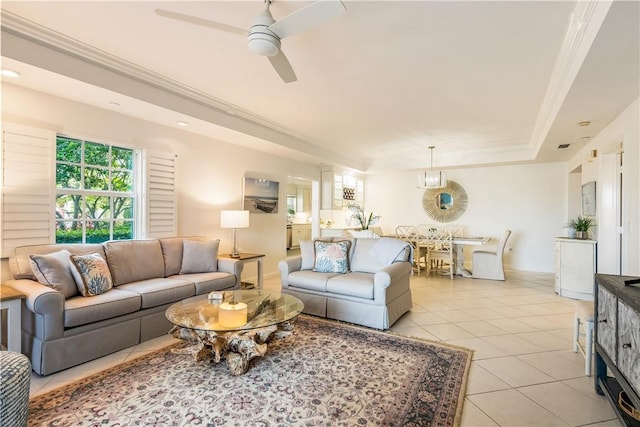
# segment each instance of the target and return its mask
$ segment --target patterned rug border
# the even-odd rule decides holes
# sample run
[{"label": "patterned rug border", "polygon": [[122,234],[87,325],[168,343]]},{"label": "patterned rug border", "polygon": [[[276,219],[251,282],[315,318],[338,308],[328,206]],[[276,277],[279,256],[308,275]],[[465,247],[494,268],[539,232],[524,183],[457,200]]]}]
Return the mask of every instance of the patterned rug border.
[{"label": "patterned rug border", "polygon": [[[398,337],[417,342],[425,343],[437,347],[444,348],[462,352],[466,354],[466,358],[462,380],[462,384],[457,397],[458,401],[456,412],[453,422],[453,426],[458,426],[460,425],[469,376],[474,350],[469,348],[452,344],[436,341],[421,337],[405,335],[391,330],[379,330],[336,320],[323,318],[311,315],[301,314],[299,318],[311,319],[320,323],[333,324],[337,324],[344,327],[350,328],[380,335],[388,335]],[[132,365],[141,362],[144,358],[152,359],[154,355],[163,352],[170,351],[175,347],[185,346],[185,342],[176,342],[155,349],[148,352],[105,369],[101,371],[92,373],[71,382],[35,395],[29,398],[29,402],[30,406],[43,399],[48,400],[47,396],[67,390],[73,390],[78,388],[82,384],[91,383],[103,378],[108,377],[112,372],[125,369]]]}]

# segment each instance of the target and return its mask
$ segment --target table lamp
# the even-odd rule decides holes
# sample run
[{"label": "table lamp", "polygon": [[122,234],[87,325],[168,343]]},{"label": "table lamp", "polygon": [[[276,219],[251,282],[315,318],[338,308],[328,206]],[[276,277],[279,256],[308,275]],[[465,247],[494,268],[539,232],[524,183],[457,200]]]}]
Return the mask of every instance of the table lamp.
[{"label": "table lamp", "polygon": [[239,258],[240,255],[237,249],[237,230],[240,228],[249,228],[249,210],[221,210],[221,219],[220,224],[221,228],[229,228],[233,229],[233,249],[230,255],[233,258]]}]

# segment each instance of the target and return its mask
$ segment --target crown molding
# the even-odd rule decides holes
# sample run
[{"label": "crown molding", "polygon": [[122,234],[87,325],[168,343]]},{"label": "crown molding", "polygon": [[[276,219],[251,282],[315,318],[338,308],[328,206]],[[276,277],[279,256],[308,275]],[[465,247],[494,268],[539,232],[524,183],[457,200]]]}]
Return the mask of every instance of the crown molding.
[{"label": "crown molding", "polygon": [[539,152],[550,129],[599,31],[614,0],[579,0],[576,4],[570,18],[567,31],[556,61],[544,98],[535,123],[530,142],[534,156]]},{"label": "crown molding", "polygon": [[227,114],[242,117],[277,131],[293,135],[293,133],[274,122],[245,110],[240,107],[186,85],[104,51],[23,18],[6,10],[2,10],[2,30],[21,38],[26,39],[56,51],[76,58],[124,76],[197,102],[208,107]]},{"label": "crown molding", "polygon": [[[315,157],[363,171],[366,165],[361,159],[352,159],[319,146],[279,124],[242,108],[148,69],[50,29],[3,9],[1,15],[2,34],[10,36],[3,39],[2,54],[60,74],[65,74],[72,78],[79,78],[60,70],[72,67],[51,66],[44,57],[56,52],[59,56],[69,58],[94,70],[93,77],[94,81],[84,80],[87,83],[96,85],[99,78],[96,74],[113,73],[121,79],[119,89],[110,88],[145,102],[156,103],[162,94],[182,100],[177,107],[163,106],[193,116],[195,106],[208,111],[194,117],[251,135],[282,146],[308,154]],[[154,94],[147,93],[145,99],[130,93],[124,93],[124,80],[137,83],[138,85],[153,89]],[[12,39],[35,48],[30,50],[11,42]],[[190,111],[180,111],[181,107]]]}]

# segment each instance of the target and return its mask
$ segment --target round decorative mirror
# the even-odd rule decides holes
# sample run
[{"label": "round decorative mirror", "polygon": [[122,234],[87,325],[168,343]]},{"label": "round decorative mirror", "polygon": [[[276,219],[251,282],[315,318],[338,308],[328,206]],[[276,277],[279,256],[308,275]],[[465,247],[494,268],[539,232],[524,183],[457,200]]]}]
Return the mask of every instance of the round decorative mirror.
[{"label": "round decorative mirror", "polygon": [[466,192],[462,186],[454,181],[448,180],[446,186],[441,188],[426,189],[423,195],[422,202],[424,210],[430,218],[438,222],[450,222],[459,218],[466,210],[468,200]]}]

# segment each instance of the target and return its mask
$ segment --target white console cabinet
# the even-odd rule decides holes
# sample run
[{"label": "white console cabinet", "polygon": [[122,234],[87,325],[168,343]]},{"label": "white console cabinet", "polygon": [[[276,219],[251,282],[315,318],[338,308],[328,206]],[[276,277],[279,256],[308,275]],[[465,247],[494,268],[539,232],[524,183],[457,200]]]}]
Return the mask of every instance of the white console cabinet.
[{"label": "white console cabinet", "polygon": [[583,240],[564,238],[556,238],[555,243],[555,292],[562,296],[576,299],[587,300],[594,300],[594,276],[596,272],[596,241],[590,240]]}]

